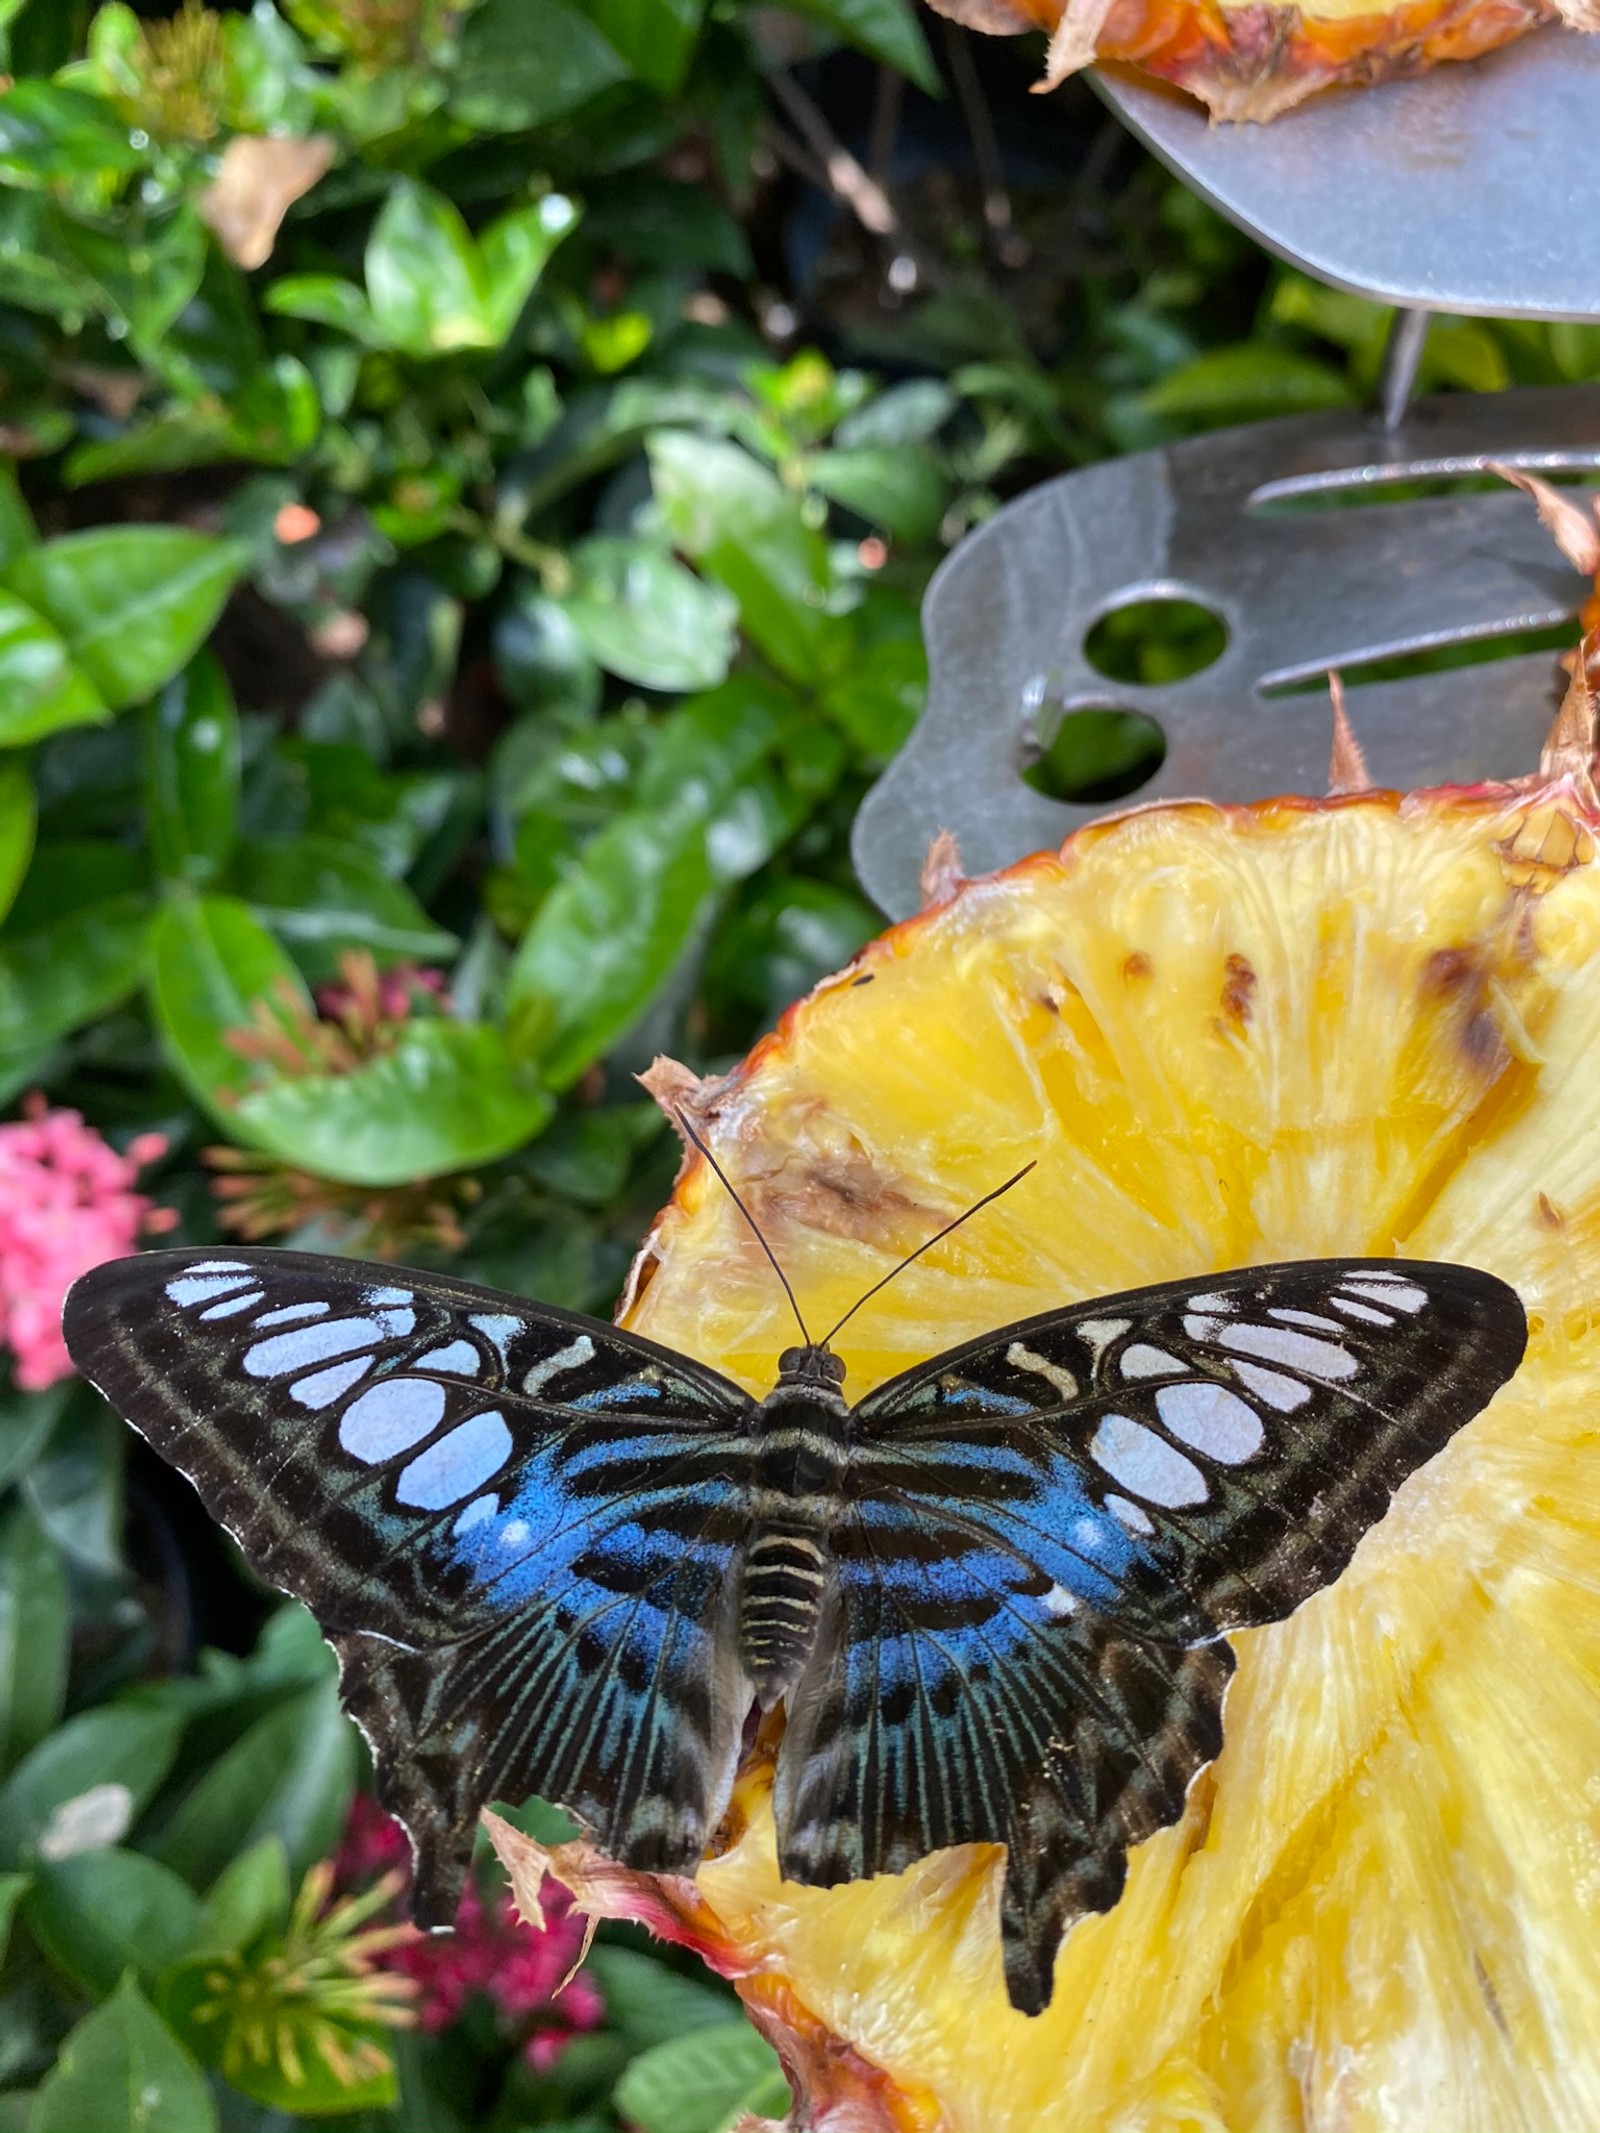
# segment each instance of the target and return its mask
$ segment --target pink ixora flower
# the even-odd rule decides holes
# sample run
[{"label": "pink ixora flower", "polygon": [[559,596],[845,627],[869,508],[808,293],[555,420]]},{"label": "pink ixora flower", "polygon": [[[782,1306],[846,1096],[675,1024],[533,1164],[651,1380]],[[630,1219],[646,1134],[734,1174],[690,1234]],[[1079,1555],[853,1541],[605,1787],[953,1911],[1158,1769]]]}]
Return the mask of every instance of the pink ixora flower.
[{"label": "pink ixora flower", "polygon": [[[417,2019],[425,2031],[438,2034],[459,2019],[469,2000],[478,1995],[490,2002],[535,2072],[549,2069],[573,2035],[598,2026],[605,2010],[596,1984],[586,1973],[572,1974],[583,1953],[584,1921],[571,1911],[569,1894],[552,1881],[545,1883],[542,1900],[545,1924],[542,1931],[520,1921],[508,1890],[485,1897],[469,1878],[451,1935],[420,1935],[388,1950],[379,1959],[384,1966],[412,1979],[418,1985]],[[338,1855],[335,1878],[338,1886],[355,1885],[408,1860],[408,1848],[401,1828],[369,1798],[357,1795]]]},{"label": "pink ixora flower", "polygon": [[62,1302],[74,1279],[99,1264],[135,1252],[141,1235],[172,1228],[180,1218],[134,1190],[140,1169],[166,1153],[166,1138],[154,1133],[137,1136],[121,1155],[75,1111],[49,1108],[37,1092],[24,1100],[24,1118],[0,1125],[0,1338],[13,1353],[15,1382],[22,1390],[38,1391],[71,1374],[72,1365],[59,1331]]}]

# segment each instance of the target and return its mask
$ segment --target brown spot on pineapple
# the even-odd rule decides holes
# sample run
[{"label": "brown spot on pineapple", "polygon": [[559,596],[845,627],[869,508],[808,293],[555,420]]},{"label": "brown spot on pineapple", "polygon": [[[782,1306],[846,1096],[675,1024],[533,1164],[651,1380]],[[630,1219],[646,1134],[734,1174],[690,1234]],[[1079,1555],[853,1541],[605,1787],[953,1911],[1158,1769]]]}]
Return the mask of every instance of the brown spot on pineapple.
[{"label": "brown spot on pineapple", "polygon": [[1425,1004],[1445,1011],[1455,1022],[1457,1042],[1474,1070],[1488,1082],[1498,1077],[1511,1057],[1490,1003],[1490,974],[1486,957],[1480,947],[1460,946],[1433,952],[1424,968],[1421,989]]},{"label": "brown spot on pineapple", "polygon": [[1549,1198],[1544,1192],[1540,1191],[1537,1195],[1537,1210],[1535,1219],[1539,1227],[1556,1232],[1566,1227],[1566,1216]]},{"label": "brown spot on pineapple", "polygon": [[1142,951],[1135,951],[1127,956],[1122,967],[1122,973],[1125,980],[1131,982],[1148,979],[1153,973],[1153,964],[1150,957]]},{"label": "brown spot on pineapple", "polygon": [[1224,963],[1224,978],[1221,997],[1224,1020],[1240,1033],[1253,1019],[1253,998],[1258,982],[1254,969],[1244,956],[1234,953],[1227,956]]}]

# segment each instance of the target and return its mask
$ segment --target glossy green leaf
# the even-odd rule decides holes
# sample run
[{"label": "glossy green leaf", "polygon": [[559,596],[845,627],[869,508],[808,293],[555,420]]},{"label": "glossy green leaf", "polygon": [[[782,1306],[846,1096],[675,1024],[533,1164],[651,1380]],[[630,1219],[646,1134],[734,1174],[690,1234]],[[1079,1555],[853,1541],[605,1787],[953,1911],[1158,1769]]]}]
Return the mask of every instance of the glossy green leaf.
[{"label": "glossy green leaf", "polygon": [[717,2133],[747,2112],[784,2116],[791,2104],[776,2053],[744,2019],[701,2028],[647,2050],[632,2061],[616,2085],[614,2100],[618,2112],[641,2133]]},{"label": "glossy green leaf", "polygon": [[600,1987],[605,2002],[607,2023],[621,2030],[635,2051],[666,2043],[697,2030],[727,2025],[739,2013],[731,1992],[683,1975],[652,1955],[626,1947],[598,1943],[591,1951],[584,1967]]},{"label": "glossy green leaf", "polygon": [[46,1445],[22,1479],[24,1500],[71,1566],[99,1579],[121,1579],[127,1574],[121,1551],[124,1463],[129,1440],[125,1428],[101,1401],[86,1398],[71,1400]]},{"label": "glossy green leaf", "polygon": [[451,114],[468,127],[488,132],[519,132],[541,126],[574,110],[612,84],[626,78],[629,66],[587,15],[565,0],[542,0],[533,8],[523,0],[485,0],[465,21],[450,99]]},{"label": "glossy green leaf", "polygon": [[106,720],[111,713],[93,682],[73,658],[63,635],[23,599],[0,587],[0,746],[17,746],[69,726]]},{"label": "glossy green leaf", "polygon": [[172,1064],[201,1105],[231,1131],[234,1102],[257,1084],[262,1070],[229,1045],[228,1034],[249,1027],[255,1002],[311,1013],[310,996],[292,959],[243,903],[230,897],[175,900],[159,913],[150,930],[149,961],[152,1007]]},{"label": "glossy green leaf", "polygon": [[81,91],[31,78],[11,84],[0,98],[0,178],[13,185],[46,186],[76,178],[114,175],[137,168],[142,157],[131,145],[128,130],[109,106]]},{"label": "glossy green leaf", "polygon": [[15,559],[38,544],[39,535],[31,513],[23,497],[14,472],[8,467],[0,466],[0,572]]},{"label": "glossy green leaf", "polygon": [[34,931],[0,936],[0,1051],[21,1052],[28,1047],[52,1042],[117,1007],[137,986],[142,976],[149,914],[143,894],[117,896]]},{"label": "glossy green leaf", "polygon": [[155,2133],[215,2133],[217,2121],[211,2091],[199,2066],[160,2019],[131,1980],[125,1981],[110,2000],[78,2024],[62,2045],[59,2062],[37,2091],[28,2123],[29,2133]]},{"label": "glossy green leaf", "polygon": [[283,277],[266,291],[262,306],[268,312],[334,328],[365,344],[378,345],[382,337],[366,295],[354,283],[327,273]]},{"label": "glossy green leaf", "polygon": [[892,538],[912,545],[932,539],[945,509],[948,492],[947,481],[930,453],[913,445],[869,446],[816,452],[806,468],[812,485],[831,500],[880,528]]},{"label": "glossy green leaf", "polygon": [[329,1682],[287,1699],[260,1719],[205,1770],[163,1826],[152,1848],[154,1855],[199,1888],[214,1881],[240,1853],[268,1838],[280,1840],[293,1880],[335,1848],[358,1774],[356,1733],[340,1711],[335,1685]]},{"label": "glossy green leaf", "polygon": [[218,1876],[204,1898],[201,1936],[206,1949],[227,1953],[239,1952],[270,1927],[283,1927],[292,1897],[288,1858],[282,1837],[275,1833],[263,1837],[239,1852]]},{"label": "glossy green leaf", "polygon": [[480,1166],[510,1153],[540,1131],[551,1115],[553,1100],[494,1027],[441,1019],[418,1019],[406,1025],[393,1048],[343,1076],[284,1077],[243,1096],[231,1120],[238,1137],[316,1174],[356,1184],[384,1187]]},{"label": "glossy green leaf", "polygon": [[826,542],[803,522],[799,500],[787,492],[773,474],[736,443],[665,430],[651,437],[649,451],[655,496],[672,540],[735,596],[744,631],[785,677],[814,686],[843,670],[854,636],[847,618],[829,612],[831,589]]},{"label": "glossy green leaf", "polygon": [[589,14],[614,50],[625,60],[635,75],[664,95],[673,95],[681,87],[705,12],[706,0],[590,0]]},{"label": "glossy green leaf", "polygon": [[0,1772],[8,1771],[47,1737],[59,1718],[65,1697],[70,1631],[65,1569],[61,1555],[27,1506],[14,1503],[0,1515]]},{"label": "glossy green leaf", "polygon": [[0,1966],[4,1963],[9,1944],[11,1928],[18,1905],[30,1885],[30,1877],[22,1874],[0,1874]]},{"label": "glossy green leaf", "polygon": [[401,181],[392,188],[373,226],[365,257],[367,292],[381,343],[421,357],[493,344],[495,337],[486,315],[481,271],[476,246],[458,210],[444,196],[413,181]]},{"label": "glossy green leaf", "polygon": [[60,1419],[73,1385],[68,1378],[42,1390],[29,1392],[9,1387],[0,1395],[0,1488],[5,1488],[27,1473],[43,1450]]},{"label": "glossy green leaf", "polygon": [[514,1038],[555,1087],[566,1086],[630,1027],[669,974],[696,931],[721,873],[713,852],[716,822],[776,741],[792,701],[777,690],[740,676],[674,714],[657,735],[638,782],[638,803],[597,834],[544,899],[518,950],[507,980],[507,1006]]},{"label": "glossy green leaf", "polygon": [[10,911],[33,855],[36,820],[36,807],[33,781],[27,763],[18,757],[0,758],[0,921]]},{"label": "glossy green leaf", "polygon": [[1355,393],[1341,372],[1308,356],[1268,344],[1251,342],[1213,349],[1169,374],[1139,395],[1139,408],[1146,414],[1203,426],[1348,405]]},{"label": "glossy green leaf", "polygon": [[292,953],[311,983],[334,978],[342,952],[366,948],[380,963],[448,961],[460,945],[456,937],[434,924],[410,890],[392,877],[361,847],[325,836],[310,834],[290,838],[248,840],[239,850],[232,884],[252,912]]},{"label": "glossy green leaf", "polygon": [[908,738],[922,710],[927,688],[927,659],[919,633],[901,637],[887,637],[868,647],[822,696],[823,707],[869,761],[886,762]]},{"label": "glossy green leaf", "polygon": [[562,603],[584,645],[601,667],[625,680],[661,690],[712,689],[726,677],[734,653],[737,608],[728,593],[707,584],[662,550],[643,541],[598,535],[580,544],[572,553],[574,584]]},{"label": "glossy green leaf", "polygon": [[478,242],[483,313],[491,334],[491,345],[499,346],[509,334],[556,246],[574,229],[579,219],[576,205],[562,193],[550,192],[528,207],[516,209],[492,221],[482,232]]},{"label": "glossy green leaf", "polygon": [[113,709],[135,702],[163,684],[193,656],[210,630],[229,591],[248,562],[248,549],[238,541],[221,540],[172,526],[98,528],[45,543],[13,562],[7,574],[8,586],[56,626],[71,655]]},{"label": "glossy green leaf", "polygon": [[540,724],[590,721],[599,709],[602,687],[600,668],[565,608],[527,579],[513,585],[493,624],[495,669],[502,687],[519,710],[537,714]]},{"label": "glossy green leaf", "polygon": [[[17,1766],[0,1791],[0,1862],[11,1868],[32,1864],[43,1852],[59,1856],[81,1840],[77,1822],[90,1823],[96,1836],[121,1819],[124,1830],[161,1783],[172,1763],[178,1742],[179,1720],[175,1712],[129,1703],[105,1706],[70,1719],[36,1746]],[[120,1802],[108,1796],[114,1787],[125,1796]],[[98,1796],[85,1807],[79,1806],[92,1791]]]},{"label": "glossy green leaf", "polygon": [[124,1974],[133,1970],[146,1985],[198,1943],[203,1923],[202,1906],[186,1882],[172,1869],[142,1854],[112,1846],[36,1865],[25,1906],[26,1923],[49,1961],[86,1996],[100,2000],[112,1992]]},{"label": "glossy green leaf", "polygon": [[124,338],[148,360],[160,361],[163,339],[199,287],[206,260],[206,230],[195,208],[186,202],[157,222],[141,220],[131,228],[109,229],[70,219],[63,221],[62,235],[66,250],[96,294],[97,306],[118,338]]},{"label": "glossy green leaf", "polygon": [[203,651],[164,687],[145,715],[144,774],[150,849],[159,872],[171,879],[199,886],[213,879],[227,862],[237,831],[240,773],[239,719],[227,678],[213,658]]},{"label": "glossy green leaf", "polygon": [[931,95],[942,94],[940,79],[910,0],[787,0],[796,12],[812,19],[847,42],[907,76]]}]

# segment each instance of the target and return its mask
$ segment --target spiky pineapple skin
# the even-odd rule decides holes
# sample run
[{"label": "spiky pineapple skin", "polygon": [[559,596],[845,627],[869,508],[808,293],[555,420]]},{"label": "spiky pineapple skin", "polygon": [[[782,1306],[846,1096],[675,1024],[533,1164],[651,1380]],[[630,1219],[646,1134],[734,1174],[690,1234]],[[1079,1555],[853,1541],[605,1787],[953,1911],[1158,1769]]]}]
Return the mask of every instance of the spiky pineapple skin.
[{"label": "spiky pineapple skin", "polygon": [[[1592,793],[1560,778],[1528,786],[1135,810],[895,927],[792,1013],[732,1076],[677,1089],[778,1251],[808,1313],[827,1324],[900,1255],[1031,1156],[1031,1180],[895,1282],[841,1337],[852,1398],[912,1361],[987,1328],[1081,1297],[1255,1260],[1367,1253],[1458,1259],[1513,1281],[1530,1311],[1530,1356],[1513,1384],[1403,1491],[1341,1580],[1282,1625],[1241,1636],[1222,1757],[1194,1788],[1184,1821],[1136,1850],[1121,1904],[1070,1933],[1048,2013],[1029,2021],[1005,2002],[995,1921],[1000,1852],[977,1846],[933,1856],[905,1874],[823,1892],[779,1882],[764,1760],[747,1769],[718,1849],[693,1883],[608,1898],[705,1949],[800,2068],[815,2123],[968,2133],[1089,2133],[1093,2130],[1600,2126],[1600,1537],[1600,883]],[[626,1321],[765,1390],[790,1331],[772,1276],[720,1187],[695,1161],[641,1255]]]}]

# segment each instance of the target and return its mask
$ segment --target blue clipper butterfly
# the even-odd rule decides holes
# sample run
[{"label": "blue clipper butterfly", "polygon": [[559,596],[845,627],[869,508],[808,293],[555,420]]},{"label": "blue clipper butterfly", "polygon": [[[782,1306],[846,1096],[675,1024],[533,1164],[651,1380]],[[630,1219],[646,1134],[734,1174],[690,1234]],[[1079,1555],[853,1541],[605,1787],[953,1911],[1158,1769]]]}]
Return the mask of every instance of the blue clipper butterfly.
[{"label": "blue clipper butterfly", "polygon": [[724,1813],[752,1706],[786,1703],[773,1797],[782,1874],[818,1886],[899,1870],[943,1846],[991,1840],[1007,1847],[1000,1921],[1008,1996],[1025,2013],[1049,2005],[1056,1948],[1075,1917],[1116,1902],[1129,1847],[1179,1817],[1191,1779],[1220,1750],[1231,1631],[1280,1619],[1339,1574],[1400,1483],[1489,1401],[1522,1360],[1527,1324],[1513,1289],[1467,1267],[1393,1260],[1324,1260],[1236,1270],[1058,1309],[965,1342],[847,1404],[829,1338],[788,1350],[763,1401],[703,1364],[611,1325],[440,1276],[272,1249],[157,1251],[105,1264],[75,1284],[64,1311],[71,1356],[122,1415],[191,1480],[264,1578],[308,1604],[340,1657],[343,1699],[372,1745],[380,1796],[411,1833],[419,1922],[452,1921],[482,1804],[540,1793],[579,1815],[605,1852],[639,1869],[691,1874]]}]

